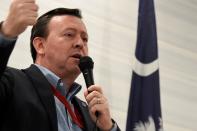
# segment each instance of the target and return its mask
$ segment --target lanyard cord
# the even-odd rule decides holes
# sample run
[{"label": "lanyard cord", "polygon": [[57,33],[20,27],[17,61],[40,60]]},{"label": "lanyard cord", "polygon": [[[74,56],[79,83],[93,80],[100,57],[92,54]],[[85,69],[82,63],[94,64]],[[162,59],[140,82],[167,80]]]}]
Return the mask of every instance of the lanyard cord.
[{"label": "lanyard cord", "polygon": [[52,86],[51,88],[53,93],[62,103],[62,105],[63,103],[65,107],[69,113],[74,123],[78,125],[81,129],[83,128],[83,124],[79,121],[71,108],[69,103],[63,95],[61,95],[61,93]]}]

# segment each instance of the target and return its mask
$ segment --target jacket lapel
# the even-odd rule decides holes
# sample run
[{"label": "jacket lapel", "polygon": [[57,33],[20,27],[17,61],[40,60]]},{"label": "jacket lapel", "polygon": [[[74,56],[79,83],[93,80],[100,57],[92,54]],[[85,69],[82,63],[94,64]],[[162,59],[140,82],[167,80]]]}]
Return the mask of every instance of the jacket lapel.
[{"label": "jacket lapel", "polygon": [[75,103],[73,103],[77,108],[78,110],[81,114],[84,121],[85,131],[94,131],[95,129],[94,128],[95,124],[92,120],[89,114],[88,105],[87,104],[76,97],[74,97],[73,102]]},{"label": "jacket lapel", "polygon": [[31,80],[33,85],[39,96],[42,103],[43,104],[46,111],[48,115],[49,119],[51,123],[52,129],[53,131],[57,131],[58,130],[57,121],[57,117],[56,113],[55,102],[54,97],[51,90],[51,86],[50,84],[45,77],[41,72],[35,65],[31,65],[30,68],[24,70],[24,71],[30,79]]}]

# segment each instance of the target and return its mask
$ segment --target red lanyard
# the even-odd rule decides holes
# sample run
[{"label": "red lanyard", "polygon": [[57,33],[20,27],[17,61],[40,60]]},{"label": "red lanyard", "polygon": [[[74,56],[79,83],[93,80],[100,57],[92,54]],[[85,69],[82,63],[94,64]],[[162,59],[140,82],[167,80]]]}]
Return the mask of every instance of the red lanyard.
[{"label": "red lanyard", "polygon": [[65,107],[68,111],[71,117],[75,124],[76,124],[81,128],[83,128],[83,124],[82,123],[76,116],[71,108],[69,103],[63,95],[61,95],[61,93],[52,86],[51,88],[53,93],[62,103],[62,105],[63,103]]}]

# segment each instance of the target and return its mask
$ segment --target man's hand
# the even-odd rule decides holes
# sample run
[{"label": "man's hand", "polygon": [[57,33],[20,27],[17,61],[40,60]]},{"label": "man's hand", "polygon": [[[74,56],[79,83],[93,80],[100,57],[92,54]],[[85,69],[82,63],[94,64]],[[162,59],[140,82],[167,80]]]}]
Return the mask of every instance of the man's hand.
[{"label": "man's hand", "polygon": [[37,15],[38,17],[37,10],[38,12],[38,7],[35,3],[35,0],[12,0],[9,10],[8,16],[7,17],[5,21],[3,22],[1,30],[1,33],[7,37],[12,38],[17,36],[23,32],[24,32],[28,25],[34,25],[36,23]]},{"label": "man's hand", "polygon": [[[112,127],[113,125],[112,120],[110,114],[108,102],[104,95],[103,94],[101,87],[94,85],[93,85],[88,88],[88,89],[84,94],[86,100],[88,104],[90,115],[94,122],[96,122],[96,118],[97,120],[97,126],[104,131],[109,131]],[[96,113],[96,110],[99,113],[97,119]],[[89,92],[91,93],[88,93]]]}]

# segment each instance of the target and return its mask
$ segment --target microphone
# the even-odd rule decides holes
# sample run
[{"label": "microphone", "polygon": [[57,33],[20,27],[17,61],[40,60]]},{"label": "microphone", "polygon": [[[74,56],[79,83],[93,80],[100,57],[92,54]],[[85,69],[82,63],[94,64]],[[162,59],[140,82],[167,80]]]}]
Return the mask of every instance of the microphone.
[{"label": "microphone", "polygon": [[79,63],[79,67],[81,71],[83,74],[87,88],[92,85],[94,84],[93,71],[94,62],[93,62],[92,58],[88,56],[83,56],[85,57],[81,57]]},{"label": "microphone", "polygon": [[[79,67],[81,71],[83,74],[87,88],[92,85],[94,85],[93,70],[94,63],[91,57],[87,56],[83,56],[85,57],[81,57],[79,63]],[[99,112],[97,110],[95,114],[97,118],[99,116]],[[90,93],[89,91],[88,93]]]}]

